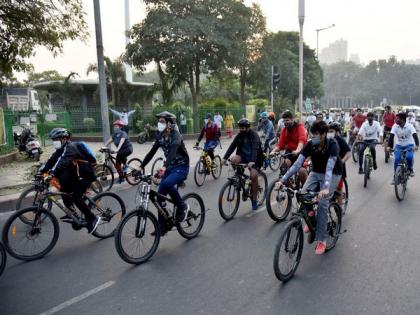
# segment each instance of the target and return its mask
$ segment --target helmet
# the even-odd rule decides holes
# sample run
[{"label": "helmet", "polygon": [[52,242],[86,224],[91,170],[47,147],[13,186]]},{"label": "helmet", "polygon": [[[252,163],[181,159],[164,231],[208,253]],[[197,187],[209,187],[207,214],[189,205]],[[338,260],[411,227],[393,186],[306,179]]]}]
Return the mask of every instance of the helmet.
[{"label": "helmet", "polygon": [[332,129],[336,131],[337,132],[341,132],[341,124],[337,122],[331,122],[328,127],[330,128],[328,129]]},{"label": "helmet", "polygon": [[282,118],[285,119],[293,119],[293,115],[292,112],[291,112],[288,110],[287,110],[283,112]]},{"label": "helmet", "polygon": [[274,112],[272,112],[272,111],[268,113],[269,118],[275,119],[276,116]]},{"label": "helmet", "polygon": [[121,120],[117,120],[113,122],[114,127],[116,125],[120,127],[123,127],[125,125],[123,121]]},{"label": "helmet", "polygon": [[176,120],[176,116],[173,114],[167,111],[165,111],[155,115],[158,118],[163,118],[168,122],[174,123]]},{"label": "helmet", "polygon": [[49,138],[54,139],[62,138],[67,137],[68,139],[71,135],[71,134],[67,129],[63,128],[53,128],[49,134]]},{"label": "helmet", "polygon": [[264,119],[268,118],[268,113],[265,111],[260,113],[260,118]]},{"label": "helmet", "polygon": [[250,122],[247,118],[241,118],[238,122],[238,126],[241,127],[250,127],[251,123]]}]

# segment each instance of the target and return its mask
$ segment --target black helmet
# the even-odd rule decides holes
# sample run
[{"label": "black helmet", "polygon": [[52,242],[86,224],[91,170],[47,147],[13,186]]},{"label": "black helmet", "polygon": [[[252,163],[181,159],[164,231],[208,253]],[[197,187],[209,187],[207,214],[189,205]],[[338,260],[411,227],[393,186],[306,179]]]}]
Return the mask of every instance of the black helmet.
[{"label": "black helmet", "polygon": [[241,127],[250,127],[251,123],[250,122],[247,118],[241,118],[238,122],[238,126]]},{"label": "black helmet", "polygon": [[293,119],[293,115],[291,111],[287,110],[283,112],[282,117],[284,119]]},{"label": "black helmet", "polygon": [[167,121],[165,122],[175,123],[176,119],[176,116],[173,114],[167,111],[165,111],[155,115],[158,118],[163,118]]},{"label": "black helmet", "polygon": [[337,132],[341,132],[341,124],[337,122],[331,122],[328,127],[330,128],[328,129],[332,129],[336,131]]},{"label": "black helmet", "polygon": [[65,137],[70,138],[71,134],[67,129],[63,128],[53,128],[49,134],[49,138],[54,139],[63,138]]}]

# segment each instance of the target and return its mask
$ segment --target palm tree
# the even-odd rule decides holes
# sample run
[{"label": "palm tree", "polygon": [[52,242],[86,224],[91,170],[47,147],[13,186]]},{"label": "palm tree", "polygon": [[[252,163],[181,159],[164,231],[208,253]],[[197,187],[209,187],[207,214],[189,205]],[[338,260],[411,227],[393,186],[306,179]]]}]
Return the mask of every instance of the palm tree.
[{"label": "palm tree", "polygon": [[63,100],[63,104],[65,108],[66,111],[69,111],[69,108],[71,104],[72,99],[77,95],[83,91],[83,87],[82,86],[78,84],[74,84],[71,80],[80,75],[77,74],[79,73],[74,72],[70,72],[63,80],[58,83],[54,84],[54,88],[62,98]]}]

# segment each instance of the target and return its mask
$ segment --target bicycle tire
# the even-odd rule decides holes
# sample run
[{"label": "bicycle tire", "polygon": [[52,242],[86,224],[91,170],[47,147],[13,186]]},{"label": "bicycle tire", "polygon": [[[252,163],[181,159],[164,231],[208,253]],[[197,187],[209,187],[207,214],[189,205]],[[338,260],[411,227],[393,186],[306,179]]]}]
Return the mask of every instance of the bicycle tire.
[{"label": "bicycle tire", "polygon": [[[104,223],[99,224],[96,230],[91,234],[98,238],[105,239],[113,236],[116,228],[126,212],[126,208],[123,200],[119,196],[114,193],[110,192],[103,192],[93,197],[92,200],[95,204],[91,210],[96,215],[101,214],[101,222]],[[104,206],[103,201],[101,205],[101,200],[107,197],[115,200],[113,204],[120,210],[114,213],[114,209],[109,208],[100,210],[105,210],[106,214],[99,212],[101,211],[96,211],[99,204],[102,208]],[[114,221],[113,218],[116,218],[117,222],[113,222],[115,225],[115,227],[109,226],[111,220]],[[109,232],[102,232],[105,230],[112,230]]]},{"label": "bicycle tire", "polygon": [[222,170],[222,165],[220,156],[216,155],[213,160],[213,162],[216,166],[217,163],[217,165],[214,169],[213,167],[211,173],[213,178],[216,180],[220,177]]},{"label": "bicycle tire", "polygon": [[[273,266],[274,272],[278,280],[285,282],[289,281],[293,276],[297,269],[302,255],[303,247],[303,228],[301,223],[299,219],[294,219],[288,223],[287,223],[277,243],[275,249],[273,261]],[[281,261],[281,253],[283,247],[286,253],[285,257],[286,256],[292,256],[289,254],[297,254],[293,265],[288,272],[283,272],[280,267]],[[292,229],[296,229],[296,237],[292,245],[289,249],[289,243]]]},{"label": "bicycle tire", "polygon": [[351,147],[352,158],[355,164],[356,162],[357,164],[359,157],[358,143],[356,143],[354,142]]},{"label": "bicycle tire", "polygon": [[280,166],[280,158],[277,154],[277,156],[274,156],[269,159],[269,165],[270,169],[274,172],[278,170]]},{"label": "bicycle tire", "polygon": [[[196,163],[194,171],[194,180],[197,186],[200,187],[204,184],[206,177],[206,167],[203,162],[201,157],[200,160]],[[202,180],[200,180],[199,175],[202,174]]]},{"label": "bicycle tire", "polygon": [[[150,212],[146,210],[146,219],[145,224],[146,230],[151,224],[154,230],[150,234],[148,230],[140,237],[134,235],[137,225],[142,223],[141,219],[144,217],[143,210],[137,209],[125,215],[117,227],[114,240],[117,253],[125,262],[138,265],[144,263],[150,259],[155,253],[159,245],[160,239],[160,231],[158,222],[155,216]],[[135,228],[128,233],[133,235],[136,239],[140,239],[141,243],[144,244],[143,239],[146,234],[154,237],[153,243],[150,249],[143,255],[134,257],[133,255],[127,253],[127,251],[125,248],[124,232],[127,225],[133,218],[137,221],[134,222]],[[154,235],[150,235],[154,232]]]},{"label": "bicycle tire", "polygon": [[0,277],[4,271],[5,268],[7,263],[7,255],[6,250],[1,242],[0,243]]},{"label": "bicycle tire", "polygon": [[125,177],[125,178],[128,183],[129,184],[133,186],[138,184],[140,183],[140,179],[137,177],[136,179],[136,176],[132,176],[133,172],[137,172],[141,171],[141,169],[142,161],[138,158],[131,158],[127,163],[128,171]]},{"label": "bicycle tire", "polygon": [[[233,219],[237,212],[239,208],[240,198],[240,192],[230,180],[223,185],[219,195],[218,205],[219,207],[219,212],[222,218],[227,221]],[[226,190],[228,194],[233,191],[232,201],[234,201],[233,208],[233,209],[230,214],[227,214],[227,211],[225,211],[224,206],[225,205],[229,202],[230,203],[229,199],[231,199],[228,195],[226,201],[223,198]],[[236,200],[234,199],[236,196]]]},{"label": "bicycle tire", "polygon": [[[24,207],[23,202],[27,195],[33,192],[35,192],[34,200],[30,206],[37,206],[37,201],[39,193],[36,190],[35,186],[32,185],[23,191],[20,195],[16,203],[16,211],[21,209],[22,208],[27,208],[28,206]],[[52,207],[52,201],[47,199],[47,207],[45,207],[48,211],[51,211]],[[29,224],[31,222],[31,218],[21,217],[19,218],[25,223]],[[44,205],[42,205],[44,208],[45,203]]]},{"label": "bicycle tire", "polygon": [[157,172],[157,171],[163,167],[164,163],[164,159],[161,157],[158,158],[153,162],[151,170],[151,174],[154,176]]},{"label": "bicycle tire", "polygon": [[261,187],[260,184],[260,180],[258,180],[259,185],[258,190],[257,199],[258,203],[258,207],[262,206],[265,200],[267,195],[268,181],[266,176],[265,173],[260,170],[257,170],[258,174],[258,178],[260,178],[262,177],[264,184],[263,182],[264,187]]},{"label": "bicycle tire", "polygon": [[[19,260],[28,261],[35,260],[41,258],[50,252],[54,247],[58,239],[59,235],[59,226],[58,221],[53,213],[46,209],[42,208],[38,210],[38,207],[29,207],[20,210],[12,214],[6,222],[3,228],[2,237],[2,241],[8,253],[13,257]],[[17,229],[18,231],[17,224],[22,221],[18,218],[26,212],[36,213],[31,223],[23,223],[22,230],[26,231],[24,235],[29,241],[35,241],[37,237],[34,237],[34,235],[29,234],[29,229],[32,229],[35,219],[38,221],[45,222],[48,217],[52,223],[53,231],[53,235],[51,240],[46,248],[38,253],[30,255],[26,255],[18,253],[16,251],[10,243],[11,240],[9,236],[9,231],[12,237],[16,237]],[[40,231],[41,227],[36,228],[37,235],[40,235]],[[33,239],[30,239],[27,237],[31,237]],[[41,217],[42,219],[36,219]],[[21,240],[19,244],[23,241]]]},{"label": "bicycle tire", "polygon": [[[181,222],[176,218],[175,223],[178,233],[184,238],[188,240],[197,237],[200,232],[204,224],[205,220],[205,208],[204,203],[202,199],[198,194],[194,193],[189,193],[182,197],[183,201],[190,205],[190,210],[188,216],[187,214],[187,219]],[[189,225],[188,227],[192,226],[190,221],[193,219],[195,222],[198,218],[199,220],[197,228],[190,232],[187,231],[185,225]],[[188,201],[190,199],[196,199],[199,209],[193,209]],[[176,216],[176,212],[174,215]]]},{"label": "bicycle tire", "polygon": [[342,208],[343,215],[347,212],[349,200],[349,189],[347,180],[344,177],[343,182],[344,180],[345,195],[344,202]]},{"label": "bicycle tire", "polygon": [[[289,214],[292,206],[292,199],[289,193],[286,191],[275,190],[275,185],[278,181],[277,179],[270,184],[267,191],[266,208],[268,213],[271,219],[276,222],[281,222],[285,220]],[[287,201],[287,205],[284,207],[280,207],[281,201]],[[273,207],[273,202],[274,202],[274,206],[278,208],[278,210]],[[279,196],[281,192],[283,195]],[[274,196],[274,200],[273,199]]]},{"label": "bicycle tire", "polygon": [[364,185],[365,189],[367,187],[367,183],[369,178],[369,169],[368,160],[365,156],[364,163]]},{"label": "bicycle tire", "polygon": [[105,164],[102,164],[95,166],[95,172],[97,177],[100,182],[103,189],[103,191],[110,191],[113,186],[114,182],[114,172],[113,172],[111,167]]},{"label": "bicycle tire", "polygon": [[[398,166],[395,173],[394,184],[395,194],[398,201],[402,201],[405,197],[406,187],[406,185],[404,177],[404,171],[402,166],[400,165],[398,165]],[[398,188],[400,185],[401,187],[401,193]]]},{"label": "bicycle tire", "polygon": [[[331,202],[328,207],[328,213],[327,234],[327,238],[326,242],[327,242],[326,252],[332,250],[335,246],[338,240],[341,231],[342,215],[342,210],[340,206],[335,202]],[[331,210],[334,209],[334,211]]]}]

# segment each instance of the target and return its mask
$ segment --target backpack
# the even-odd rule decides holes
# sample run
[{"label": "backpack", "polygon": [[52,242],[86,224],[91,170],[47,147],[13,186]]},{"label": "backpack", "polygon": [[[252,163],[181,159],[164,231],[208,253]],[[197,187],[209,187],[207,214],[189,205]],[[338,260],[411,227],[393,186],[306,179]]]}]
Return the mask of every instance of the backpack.
[{"label": "backpack", "polygon": [[86,144],[85,142],[81,141],[79,142],[77,142],[76,145],[81,154],[84,158],[87,161],[92,164],[94,164],[98,161],[96,161],[96,156],[94,152],[91,147]]}]

